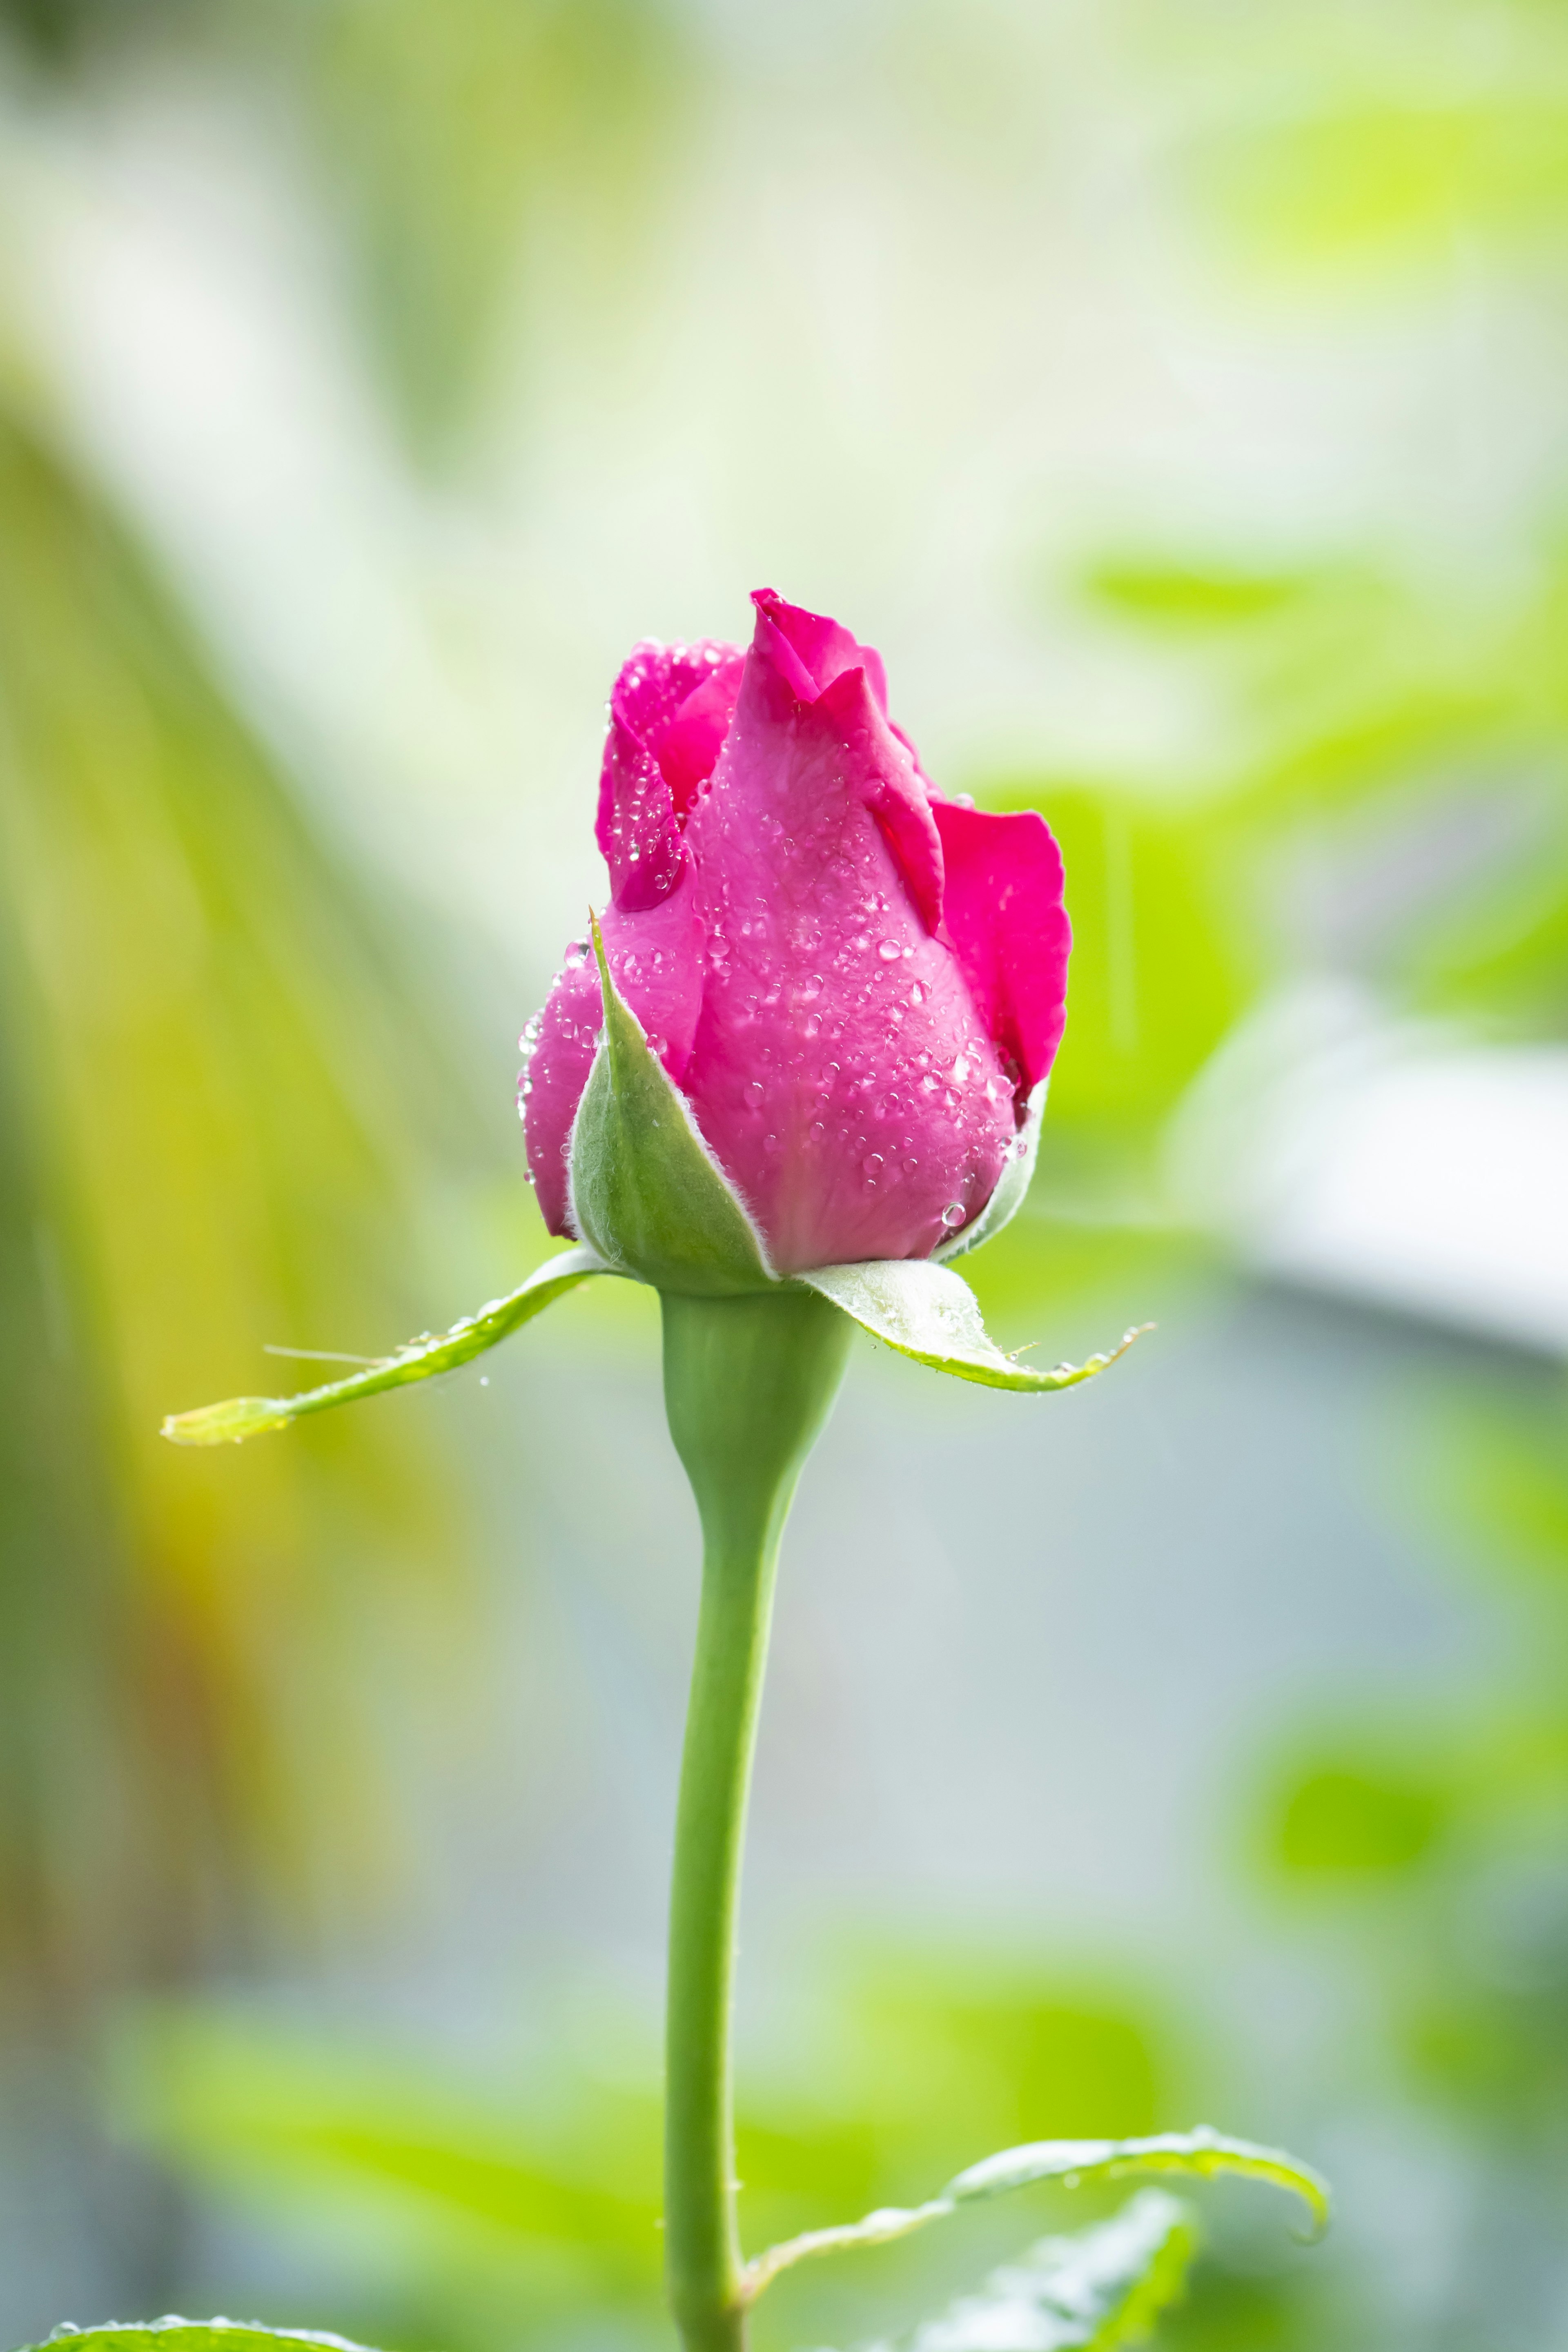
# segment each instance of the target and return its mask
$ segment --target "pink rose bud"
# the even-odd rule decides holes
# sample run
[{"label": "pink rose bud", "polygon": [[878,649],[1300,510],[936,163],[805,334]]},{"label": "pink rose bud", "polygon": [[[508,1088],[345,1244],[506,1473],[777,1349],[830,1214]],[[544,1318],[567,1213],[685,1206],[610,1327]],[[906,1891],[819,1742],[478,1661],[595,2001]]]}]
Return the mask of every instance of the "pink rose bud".
[{"label": "pink rose bud", "polygon": [[[838,625],[760,591],[752,646],[639,645],[615,683],[596,831],[609,870],[613,900],[600,926],[610,971],[717,1160],[749,1208],[779,1274],[860,1260],[928,1257],[979,1218],[1021,1140],[1031,1097],[1049,1070],[1062,1034],[1070,934],[1058,845],[1037,814],[987,814],[932,792],[908,740],[889,719],[882,660]],[[531,1171],[550,1231],[569,1234],[568,1145],[603,1018],[596,966],[585,942],[574,945],[525,1039],[530,1057],[521,1085]]]}]

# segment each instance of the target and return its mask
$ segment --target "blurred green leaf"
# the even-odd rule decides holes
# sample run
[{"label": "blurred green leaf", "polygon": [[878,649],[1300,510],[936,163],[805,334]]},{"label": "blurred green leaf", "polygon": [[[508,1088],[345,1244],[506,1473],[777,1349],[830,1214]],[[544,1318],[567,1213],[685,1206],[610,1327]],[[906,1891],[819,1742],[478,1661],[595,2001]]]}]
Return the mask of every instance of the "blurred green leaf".
[{"label": "blurred green leaf", "polygon": [[499,330],[524,290],[530,267],[590,301],[596,281],[625,294],[647,249],[653,167],[667,152],[673,107],[692,74],[677,15],[654,0],[358,0],[297,10],[310,94],[331,184],[340,200],[368,322],[415,448],[428,456],[449,448],[496,363]]},{"label": "blurred green leaf", "polygon": [[1405,1870],[1426,1859],[1449,1825],[1452,1803],[1447,1790],[1392,1768],[1360,1767],[1340,1763],[1320,1767],[1297,1782],[1285,1803],[1278,1825],[1278,1858],[1286,1871],[1301,1875],[1368,1874]]},{"label": "blurred green leaf", "polygon": [[1190,2212],[1177,2200],[1152,2189],[1133,2199],[1113,2218],[1071,2237],[1046,2238],[990,2276],[977,2292],[957,2298],[939,2317],[916,2328],[909,2339],[910,2352],[1103,2352],[1145,2341],[1161,2315],[1183,2294],[1197,2242]]},{"label": "blurred green leaf", "polygon": [[[328,2348],[328,2352],[361,2352],[341,2336],[321,2332],[267,2328],[259,2325],[217,2318],[205,2322],[192,2322],[174,2315],[146,2323],[113,2323],[84,2329],[68,2327],[63,2333],[73,2347],[79,2345],[85,2352],[266,2352],[266,2347],[285,2345],[310,2345]],[[62,2340],[60,2330],[46,2341],[51,2346]],[[28,2352],[46,2352],[46,2346],[28,2347]]]},{"label": "blurred green leaf", "polygon": [[[424,1206],[438,1183],[454,1198],[486,1162],[485,1131],[415,942],[349,884],[257,739],[223,697],[201,647],[105,501],[28,423],[0,413],[0,1091],[7,1113],[0,1171],[23,1223],[1,1257],[6,1572],[0,1928],[38,1954],[52,2008],[146,1969],[178,1976],[212,1927],[216,1889],[246,1876],[287,1913],[317,1837],[336,1833],[352,1862],[342,1896],[390,1867],[391,1845],[352,1677],[340,1673],[346,1592],[374,1573],[378,1620],[390,1636],[416,1587],[460,1625],[464,1515],[434,1429],[353,1427],[234,1465],[219,1485],[153,1436],[171,1398],[222,1389],[263,1341],[310,1344],[391,1321],[415,1325],[447,1257]],[[428,1641],[409,1665],[406,1704],[430,1681]]]},{"label": "blurred green leaf", "polygon": [[1098,1133],[1132,1142],[1150,1135],[1241,1012],[1255,982],[1236,941],[1227,935],[1198,813],[1156,807],[1129,794],[1043,781],[994,785],[984,795],[991,806],[1039,808],[1061,844],[1074,927],[1067,1032],[1056,1066],[1042,1135],[1037,1194],[1071,1179],[1071,1155],[1060,1148]]},{"label": "blurred green leaf", "polygon": [[1142,625],[1181,631],[1226,629],[1273,614],[1297,602],[1310,583],[1299,573],[1245,570],[1133,554],[1121,558],[1107,554],[1089,562],[1081,576],[1085,590],[1114,613]]}]

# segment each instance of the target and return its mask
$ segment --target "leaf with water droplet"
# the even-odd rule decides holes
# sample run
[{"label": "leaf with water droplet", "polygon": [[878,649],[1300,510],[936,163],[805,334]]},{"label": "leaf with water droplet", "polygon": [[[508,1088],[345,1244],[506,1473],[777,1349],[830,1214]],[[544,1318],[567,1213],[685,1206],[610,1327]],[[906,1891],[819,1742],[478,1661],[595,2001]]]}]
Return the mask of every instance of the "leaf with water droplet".
[{"label": "leaf with water droplet", "polygon": [[[361,2348],[340,2336],[327,2332],[279,2329],[220,2317],[196,2323],[174,2315],[143,2323],[113,2322],[80,2329],[66,2323],[47,2340],[50,2345],[68,2336],[74,2352],[272,2352],[272,2347],[309,2346],[327,2348],[327,2352],[361,2352]],[[43,2347],[31,2347],[26,2352],[44,2352]]]},{"label": "leaf with water droplet", "polygon": [[1054,1391],[1081,1383],[1114,1363],[1142,1333],[1130,1330],[1117,1348],[1095,1356],[1079,1367],[1064,1363],[1048,1371],[1022,1365],[998,1349],[985,1331],[975,1296],[959,1276],[933,1260],[898,1259],[826,1266],[801,1274],[795,1278],[827,1297],[877,1339],[929,1367],[980,1384],[1033,1393]]},{"label": "leaf with water droplet", "polygon": [[545,1262],[517,1290],[489,1304],[477,1315],[461,1318],[445,1335],[424,1335],[351,1377],[285,1398],[240,1397],[165,1418],[161,1433],[176,1444],[206,1445],[233,1443],[285,1427],[300,1417],[456,1370],[502,1340],[586,1278],[613,1271],[589,1248],[573,1248]]},{"label": "leaf with water droplet", "polygon": [[1292,2190],[1307,2203],[1311,2218],[1311,2237],[1321,2236],[1331,2217],[1329,2186],[1315,2170],[1279,2150],[1221,2135],[1205,2126],[1186,2133],[1111,2141],[1056,2141],[1026,2144],[984,2159],[954,2177],[938,2195],[913,2209],[879,2209],[858,2222],[814,2231],[773,2247],[748,2265],[745,2275],[748,2298],[752,2300],[779,2273],[804,2259],[900,2239],[953,2214],[964,2204],[986,2200],[1048,2179],[1064,2186],[1093,2185],[1141,2171],[1174,2172],[1194,2179],[1232,2173]]}]

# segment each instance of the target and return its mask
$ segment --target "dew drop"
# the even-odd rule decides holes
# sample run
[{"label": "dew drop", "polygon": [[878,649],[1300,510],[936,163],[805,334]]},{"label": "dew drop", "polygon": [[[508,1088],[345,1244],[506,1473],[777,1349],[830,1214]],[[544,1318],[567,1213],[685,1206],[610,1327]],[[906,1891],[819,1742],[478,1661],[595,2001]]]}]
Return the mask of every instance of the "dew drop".
[{"label": "dew drop", "polygon": [[954,1202],[949,1204],[942,1212],[942,1223],[950,1230],[957,1229],[967,1221],[967,1212],[963,1203]]},{"label": "dew drop", "polygon": [[590,952],[589,941],[578,940],[568,943],[563,959],[564,968],[569,971],[580,968],[584,964]]},{"label": "dew drop", "polygon": [[900,960],[904,951],[898,941],[890,940],[884,940],[879,943],[878,950],[879,957],[886,963]]}]

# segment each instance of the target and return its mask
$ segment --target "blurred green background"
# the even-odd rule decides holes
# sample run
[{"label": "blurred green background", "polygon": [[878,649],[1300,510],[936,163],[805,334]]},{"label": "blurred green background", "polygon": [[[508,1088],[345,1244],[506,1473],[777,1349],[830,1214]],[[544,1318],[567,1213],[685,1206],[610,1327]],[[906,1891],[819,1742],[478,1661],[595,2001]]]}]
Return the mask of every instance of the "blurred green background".
[{"label": "blurred green background", "polygon": [[[1310,2257],[1267,2205],[1215,2196],[1194,2296],[1160,2342],[1220,2352],[1547,2352],[1568,2336],[1568,20],[1547,0],[4,0],[0,86],[0,2330],[223,2308],[419,2352],[658,2342],[658,1947],[694,1570],[692,1517],[661,1430],[652,1302],[585,1296],[460,1378],[218,1458],[161,1446],[163,1412],[306,1376],[265,1349],[375,1350],[494,1294],[544,1253],[512,1109],[516,1034],[602,879],[589,835],[604,694],[634,638],[743,633],[746,590],[769,580],[884,647],[900,718],[946,788],[1047,812],[1065,845],[1077,938],[1069,1024],[1029,1208],[973,1270],[994,1328],[1068,1354],[1152,1314],[1162,1327],[1110,1381],[1046,1405],[964,1392],[867,1350],[809,1480],[789,1543],[745,1899],[742,2163],[750,2242],[910,2198],[1009,2140],[1215,2123],[1293,2146],[1334,2175],[1342,2221]],[[1030,2235],[1089,2207],[1041,2192],[955,2233],[792,2275],[763,2310],[762,2349],[889,2337]]]}]

